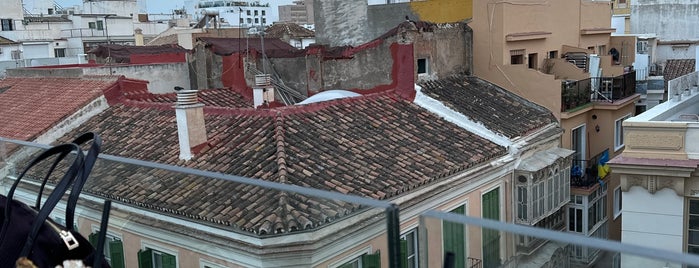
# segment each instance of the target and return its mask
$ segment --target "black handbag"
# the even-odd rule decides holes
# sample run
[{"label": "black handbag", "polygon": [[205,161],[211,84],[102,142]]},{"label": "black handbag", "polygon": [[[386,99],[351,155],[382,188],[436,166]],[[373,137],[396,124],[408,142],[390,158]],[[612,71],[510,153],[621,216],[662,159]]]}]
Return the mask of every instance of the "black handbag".
[{"label": "black handbag", "polygon": [[[0,217],[2,217],[2,227],[0,231],[0,267],[14,267],[18,259],[25,258],[29,260],[38,267],[55,267],[62,264],[66,260],[79,260],[86,264],[96,264],[92,267],[108,266],[104,260],[102,248],[96,249],[81,235],[74,228],[75,207],[80,193],[95,162],[101,147],[101,141],[98,135],[91,133],[85,133],[72,142],[55,146],[42,153],[32,160],[15,181],[9,191],[7,197],[0,195]],[[22,179],[32,167],[52,157],[56,156],[54,161],[46,173],[39,190],[35,207],[30,207],[23,203],[13,199],[17,187]],[[41,207],[41,200],[45,184],[61,162],[69,162],[68,166],[43,205]],[[68,190],[71,189],[66,208],[66,228],[50,219],[49,215]],[[103,223],[101,229],[105,229],[110,206],[107,201],[103,215]],[[89,141],[93,141],[86,156],[78,145]],[[99,235],[104,237],[107,233],[103,230]],[[67,158],[68,155],[75,155],[71,158]]]}]

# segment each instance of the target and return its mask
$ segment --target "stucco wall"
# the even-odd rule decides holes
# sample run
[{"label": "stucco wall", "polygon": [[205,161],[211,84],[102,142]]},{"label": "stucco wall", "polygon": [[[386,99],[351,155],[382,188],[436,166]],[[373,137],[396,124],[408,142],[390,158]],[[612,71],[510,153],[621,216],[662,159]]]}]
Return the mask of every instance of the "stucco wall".
[{"label": "stucco wall", "polygon": [[437,23],[450,23],[463,21],[472,17],[472,0],[434,0],[374,5],[368,5],[366,1],[324,0],[314,1],[316,42],[320,44],[328,44],[333,46],[350,45],[358,45],[372,40],[405,21],[407,16],[409,20],[418,21],[427,21]]},{"label": "stucco wall", "polygon": [[356,54],[352,60],[327,60],[323,62],[322,71],[322,85],[324,89],[369,89],[382,84],[391,84],[392,80],[391,71],[393,63],[393,59],[388,44],[384,43],[381,46],[369,49]]},{"label": "stucco wall", "polygon": [[360,44],[365,42],[369,39],[362,33],[370,29],[367,18],[367,1],[328,0],[314,1],[316,42],[320,44],[328,44],[334,46],[353,44]]},{"label": "stucco wall", "polygon": [[415,45],[415,59],[427,58],[429,63],[428,70],[431,78],[437,79],[444,78],[451,74],[462,72],[468,73],[472,73],[472,31],[468,26],[455,24],[453,27],[436,29],[434,32],[424,32],[418,35]]},{"label": "stucco wall", "polygon": [[88,75],[124,75],[129,78],[144,80],[149,81],[148,88],[150,93],[167,93],[174,92],[174,87],[179,86],[186,87],[190,85],[189,77],[185,74],[189,73],[187,63],[170,63],[166,64],[131,65],[91,68],[84,68],[83,74]]},{"label": "stucco wall", "polygon": [[631,1],[631,32],[635,34],[652,33],[657,34],[659,40],[663,41],[699,39],[699,20],[695,19],[699,11],[699,1],[654,0],[646,0],[642,1]]},{"label": "stucco wall", "polygon": [[[653,194],[638,186],[634,186],[622,194],[623,209],[622,236],[622,242],[679,252],[683,251],[683,236],[684,224],[683,220],[684,210],[684,198],[676,194],[673,190],[665,188]],[[661,267],[666,263],[663,261],[656,261],[629,255],[622,255],[622,267]]]}]

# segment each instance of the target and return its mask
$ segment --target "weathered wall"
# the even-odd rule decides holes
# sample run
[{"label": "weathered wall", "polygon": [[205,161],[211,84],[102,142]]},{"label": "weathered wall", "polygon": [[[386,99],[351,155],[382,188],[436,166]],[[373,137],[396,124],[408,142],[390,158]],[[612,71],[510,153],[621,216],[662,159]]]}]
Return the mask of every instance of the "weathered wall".
[{"label": "weathered wall", "polygon": [[699,39],[699,20],[697,20],[697,14],[699,14],[699,1],[694,0],[690,1],[664,0],[645,0],[631,2],[631,32],[635,34],[652,33],[656,33],[660,41],[686,40],[691,39],[695,40]]},{"label": "weathered wall", "polygon": [[444,78],[452,74],[461,73],[471,73],[472,63],[472,32],[470,28],[464,24],[455,24],[448,27],[435,29],[434,32],[423,32],[417,35],[415,45],[415,59],[427,58],[429,63],[428,65],[429,78],[436,79]]},{"label": "weathered wall", "polygon": [[377,47],[368,49],[355,54],[353,59],[349,60],[342,59],[336,60],[325,60],[322,65],[321,76],[322,74],[322,85],[323,89],[370,89],[378,85],[392,83],[391,71],[393,63],[393,59],[387,42]]},{"label": "weathered wall", "polygon": [[285,85],[297,90],[302,94],[307,95],[308,93],[308,77],[307,73],[308,67],[306,63],[308,60],[303,57],[299,57],[295,58],[274,58],[270,59],[271,67],[281,78]]},{"label": "weathered wall", "polygon": [[332,46],[351,45],[358,45],[372,40],[405,21],[407,16],[409,20],[418,21],[427,21],[437,23],[450,23],[463,21],[472,17],[472,0],[434,0],[400,3],[373,5],[368,5],[367,1],[325,0],[314,1],[316,42],[320,44],[327,44]]},{"label": "weathered wall", "polygon": [[394,4],[372,5],[367,7],[367,12],[368,28],[363,30],[362,34],[364,35],[363,40],[367,42],[383,34],[406,20],[406,15],[411,20],[420,20],[420,16],[411,10],[409,3],[398,3]]},{"label": "weathered wall", "polygon": [[174,92],[174,86],[187,87],[190,83],[188,75],[189,72],[187,63],[169,63],[165,64],[132,65],[112,66],[105,66],[97,68],[85,68],[83,72],[86,75],[123,75],[129,78],[144,80],[149,81],[148,90],[152,93],[169,93]]},{"label": "weathered wall", "polygon": [[352,44],[360,44],[366,42],[368,38],[362,33],[370,29],[367,18],[367,1],[330,0],[314,1],[316,42],[320,44],[328,44],[332,46],[336,46]]}]

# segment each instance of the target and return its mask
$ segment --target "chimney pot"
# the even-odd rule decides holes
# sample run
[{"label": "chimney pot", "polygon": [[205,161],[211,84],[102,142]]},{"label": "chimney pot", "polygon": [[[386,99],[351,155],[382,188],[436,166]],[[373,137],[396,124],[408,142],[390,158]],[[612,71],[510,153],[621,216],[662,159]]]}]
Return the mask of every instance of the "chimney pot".
[{"label": "chimney pot", "polygon": [[174,106],[176,114],[177,127],[180,152],[179,159],[189,160],[193,157],[192,152],[192,148],[199,146],[207,142],[207,136],[205,126],[204,115],[203,108],[204,104],[198,102],[197,90],[177,90],[177,100]]}]

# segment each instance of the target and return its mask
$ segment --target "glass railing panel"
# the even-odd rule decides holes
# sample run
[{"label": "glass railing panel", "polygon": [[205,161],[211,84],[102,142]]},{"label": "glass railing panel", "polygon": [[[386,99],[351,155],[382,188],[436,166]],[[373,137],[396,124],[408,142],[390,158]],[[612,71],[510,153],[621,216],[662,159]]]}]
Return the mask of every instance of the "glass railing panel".
[{"label": "glass railing panel", "polygon": [[432,210],[423,213],[420,218],[420,226],[419,256],[421,260],[420,267],[471,267],[475,268],[488,267],[694,267],[699,264],[699,256],[652,246],[654,241],[648,241],[643,245],[631,244],[557,230],[546,229],[503,222]]},{"label": "glass railing panel", "polygon": [[[389,267],[389,253],[398,251],[396,242],[390,247],[389,238],[397,242],[398,220],[386,221],[392,205],[387,202],[294,185],[281,178],[265,181],[194,169],[172,166],[101,154],[80,196],[74,225],[82,235],[93,240],[100,229],[104,200],[112,200],[105,254],[112,267],[167,267],[174,263],[178,267],[346,267],[379,265]],[[0,194],[6,195],[8,190],[30,158],[44,150],[46,146],[0,140]],[[17,200],[33,205],[41,176],[32,176],[17,190]],[[65,203],[60,203],[50,216],[54,221],[66,226]],[[44,196],[52,189],[55,178],[51,178]],[[47,169],[48,165],[36,166],[37,173]],[[61,174],[65,167],[59,166],[55,172]]]}]

